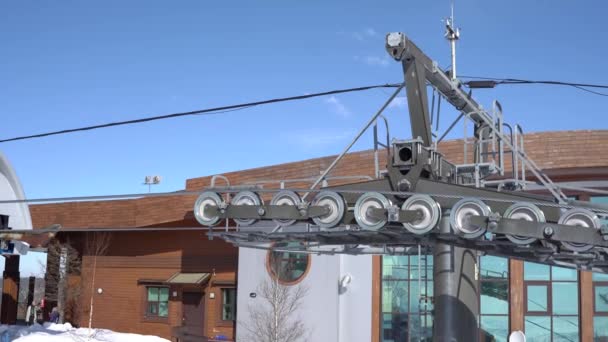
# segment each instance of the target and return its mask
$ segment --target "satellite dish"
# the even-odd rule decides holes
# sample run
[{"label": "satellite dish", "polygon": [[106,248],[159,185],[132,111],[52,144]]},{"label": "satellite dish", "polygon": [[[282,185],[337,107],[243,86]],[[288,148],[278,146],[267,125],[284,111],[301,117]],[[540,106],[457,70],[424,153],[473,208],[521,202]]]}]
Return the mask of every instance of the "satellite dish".
[{"label": "satellite dish", "polygon": [[526,340],[525,334],[523,332],[519,331],[515,331],[511,333],[509,337],[509,342],[525,342]]},{"label": "satellite dish", "polygon": [[[23,200],[25,197],[21,184],[7,158],[0,151],[0,201],[15,200]],[[21,230],[26,229],[32,230],[32,223],[28,203],[0,203],[0,214],[9,216],[8,226],[12,228]]]}]

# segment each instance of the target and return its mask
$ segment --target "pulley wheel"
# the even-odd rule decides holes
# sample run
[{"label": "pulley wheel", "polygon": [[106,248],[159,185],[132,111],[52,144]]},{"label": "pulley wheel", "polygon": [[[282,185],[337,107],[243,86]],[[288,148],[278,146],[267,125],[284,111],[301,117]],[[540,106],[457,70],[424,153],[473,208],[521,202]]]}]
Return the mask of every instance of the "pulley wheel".
[{"label": "pulley wheel", "polygon": [[403,210],[414,210],[421,213],[421,218],[413,222],[403,223],[403,226],[410,232],[419,235],[426,234],[434,228],[436,227],[441,217],[441,212],[439,204],[430,196],[422,194],[415,194],[408,198],[403,204],[401,208]]},{"label": "pulley wheel", "polygon": [[379,219],[368,214],[369,209],[388,209],[392,204],[390,200],[383,195],[377,192],[368,192],[362,195],[356,202],[354,210],[354,214],[356,221],[361,228],[367,230],[377,230],[383,227],[387,224],[387,219]]},{"label": "pulley wheel", "polygon": [[346,204],[342,196],[336,192],[330,191],[321,191],[316,195],[311,204],[313,206],[319,206],[329,208],[329,213],[325,215],[314,217],[312,219],[315,224],[322,228],[332,228],[340,224],[344,216],[346,209]]},{"label": "pulley wheel", "polygon": [[[262,205],[262,201],[258,194],[251,191],[241,191],[234,196],[231,202],[231,205],[248,205],[253,206]],[[235,222],[242,226],[246,226],[254,224],[258,220],[254,219],[246,219],[234,218]]]},{"label": "pulley wheel", "polygon": [[[585,228],[600,229],[601,225],[601,222],[599,218],[596,214],[589,210],[581,208],[575,208],[568,210],[561,215],[558,222],[560,224],[574,226]],[[560,242],[567,249],[576,252],[583,252],[591,250],[594,246],[586,244],[569,242]]]},{"label": "pulley wheel", "polygon": [[218,193],[214,192],[207,191],[202,193],[198,198],[195,203],[193,211],[196,219],[201,225],[208,226],[212,226],[218,223],[220,219],[219,215],[210,215],[205,213],[205,208],[210,207],[218,207],[222,202],[222,198]]},{"label": "pulley wheel", "polygon": [[[275,194],[271,200],[270,205],[282,206],[283,205],[289,206],[293,206],[297,207],[301,202],[301,198],[296,192],[287,190],[282,190]],[[296,221],[296,219],[273,219],[274,222],[281,226],[288,226],[294,224]]]},{"label": "pulley wheel", "polygon": [[490,207],[481,200],[474,198],[463,198],[452,207],[450,218],[451,227],[459,234],[468,239],[475,239],[485,234],[486,228],[466,223],[466,219],[471,216],[489,216],[491,212]]},{"label": "pulley wheel", "polygon": [[[515,203],[508,207],[504,214],[504,217],[509,219],[530,221],[531,222],[546,222],[545,216],[542,210],[535,205],[530,203],[522,202],[518,202],[520,203]],[[512,242],[519,245],[528,245],[536,241],[536,238],[522,236],[516,235],[511,235],[507,234],[506,237]]]}]

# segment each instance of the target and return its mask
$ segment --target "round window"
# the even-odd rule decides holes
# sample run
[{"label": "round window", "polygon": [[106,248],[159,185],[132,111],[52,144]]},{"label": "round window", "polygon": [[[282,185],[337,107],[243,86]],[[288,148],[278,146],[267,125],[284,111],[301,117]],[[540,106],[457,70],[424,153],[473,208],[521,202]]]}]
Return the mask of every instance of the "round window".
[{"label": "round window", "polygon": [[[272,277],[276,279],[281,283],[285,285],[292,285],[298,283],[304,278],[310,267],[310,255],[303,253],[299,253],[279,251],[269,251],[267,257],[267,268]],[[284,244],[275,244],[273,248],[280,248],[281,246],[292,247],[299,245],[299,243],[288,243]]]}]

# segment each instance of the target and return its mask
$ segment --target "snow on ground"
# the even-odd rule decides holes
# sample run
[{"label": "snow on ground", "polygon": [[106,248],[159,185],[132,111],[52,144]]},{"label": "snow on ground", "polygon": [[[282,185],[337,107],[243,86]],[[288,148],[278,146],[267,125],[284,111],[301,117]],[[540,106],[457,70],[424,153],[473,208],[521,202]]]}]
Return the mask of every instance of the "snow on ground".
[{"label": "snow on ground", "polygon": [[44,323],[44,325],[35,324],[31,326],[14,326],[0,325],[0,342],[6,342],[10,341],[21,342],[72,342],[76,341],[81,342],[170,342],[167,340],[156,336],[122,333],[114,332],[110,330],[102,329],[73,328],[69,323],[62,324]]}]

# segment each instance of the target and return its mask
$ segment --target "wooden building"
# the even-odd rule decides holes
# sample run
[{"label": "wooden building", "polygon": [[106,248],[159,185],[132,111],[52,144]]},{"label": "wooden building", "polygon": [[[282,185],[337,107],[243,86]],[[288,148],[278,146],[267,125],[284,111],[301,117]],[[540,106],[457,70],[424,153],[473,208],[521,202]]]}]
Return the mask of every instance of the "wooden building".
[{"label": "wooden building", "polygon": [[[192,209],[196,196],[175,196],[122,200],[57,203],[30,206],[34,228],[61,223],[62,230],[57,239],[74,247],[80,257],[82,267],[69,274],[69,290],[65,299],[76,298],[73,317],[66,311],[66,318],[87,327],[92,307],[92,326],[100,328],[156,335],[169,338],[177,334],[234,339],[235,333],[238,249],[220,240],[208,240],[203,229],[193,218]],[[584,182],[608,183],[608,130],[533,133],[525,136],[527,154],[558,183],[586,184]],[[494,315],[508,321],[507,330],[532,330],[529,320],[541,323],[548,320],[551,334],[559,334],[558,324],[552,321],[561,314],[546,312],[542,315],[526,311],[526,293],[538,280],[550,288],[554,279],[524,278],[524,263],[512,260],[507,262],[509,307],[506,313]],[[277,188],[280,180],[314,178],[332,162],[334,156],[222,174],[233,184],[262,184],[269,188]],[[592,341],[594,333],[604,321],[608,327],[608,312],[594,305],[594,290],[605,285],[607,280],[596,278],[588,272],[575,272],[574,280],[578,301],[576,313],[568,316],[570,321],[576,320],[579,341]],[[382,309],[383,265],[388,265],[380,255],[374,258],[374,268],[372,301],[374,307],[370,319],[374,341],[397,341],[387,325],[396,314],[403,315],[416,314],[387,312]],[[331,175],[330,185],[343,184],[374,175],[373,150],[348,154]],[[452,161],[458,163],[463,159],[463,141],[451,141],[440,144],[440,150]],[[211,176],[186,180],[185,191],[199,191],[210,185]],[[110,237],[104,253],[95,253],[95,240],[105,240],[102,234]],[[302,180],[290,183],[288,187],[301,187],[311,184]],[[589,194],[569,192],[583,200],[591,199]],[[380,153],[380,165],[386,162],[386,154]],[[60,253],[50,254],[49,260],[60,258]]]}]

